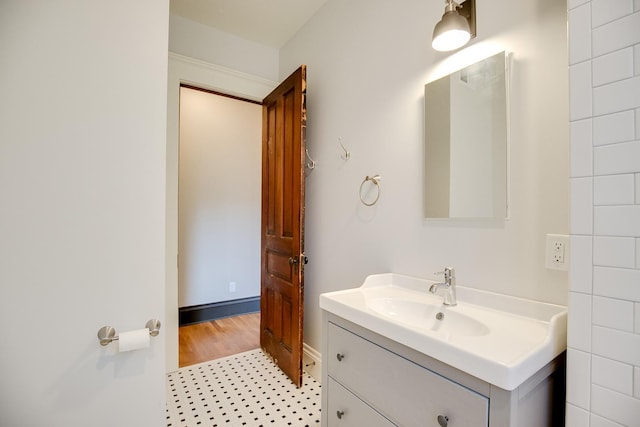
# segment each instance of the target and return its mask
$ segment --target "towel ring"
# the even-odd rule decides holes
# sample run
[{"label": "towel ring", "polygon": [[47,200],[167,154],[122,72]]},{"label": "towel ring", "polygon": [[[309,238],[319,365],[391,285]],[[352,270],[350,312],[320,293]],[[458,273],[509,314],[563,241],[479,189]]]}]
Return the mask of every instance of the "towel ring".
[{"label": "towel ring", "polygon": [[[366,176],[362,183],[361,182],[359,194],[361,202],[366,206],[372,206],[377,203],[380,196],[380,186],[379,182],[381,179],[381,175],[376,175],[372,176]],[[368,180],[374,183],[377,189],[376,198],[371,202],[365,202],[363,194],[363,186]]]}]

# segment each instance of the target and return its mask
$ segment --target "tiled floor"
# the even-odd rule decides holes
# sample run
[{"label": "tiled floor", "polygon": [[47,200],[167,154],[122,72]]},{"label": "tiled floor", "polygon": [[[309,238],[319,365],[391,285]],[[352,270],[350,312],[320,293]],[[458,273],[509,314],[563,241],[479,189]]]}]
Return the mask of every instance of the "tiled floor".
[{"label": "tiled floor", "polygon": [[180,427],[205,426],[211,427],[260,426],[281,426],[316,427],[320,425],[321,385],[305,372],[303,388],[297,389],[285,375],[258,349],[232,356],[186,367],[167,375],[167,427]]}]

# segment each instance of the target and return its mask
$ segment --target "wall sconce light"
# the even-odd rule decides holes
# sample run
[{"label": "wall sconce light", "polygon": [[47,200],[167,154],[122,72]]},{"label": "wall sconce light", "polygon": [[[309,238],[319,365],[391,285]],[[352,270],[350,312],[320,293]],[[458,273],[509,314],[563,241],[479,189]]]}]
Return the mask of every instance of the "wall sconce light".
[{"label": "wall sconce light", "polygon": [[476,37],[476,23],[475,0],[467,0],[459,4],[452,0],[445,0],[446,4],[445,11],[441,19],[436,25],[433,32],[432,47],[438,51],[449,51],[457,49],[463,46],[472,38]]}]

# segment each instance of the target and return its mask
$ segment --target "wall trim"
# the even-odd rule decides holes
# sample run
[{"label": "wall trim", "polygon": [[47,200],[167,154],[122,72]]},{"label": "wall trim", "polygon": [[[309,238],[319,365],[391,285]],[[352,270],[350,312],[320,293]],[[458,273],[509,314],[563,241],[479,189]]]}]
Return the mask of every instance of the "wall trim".
[{"label": "wall trim", "polygon": [[172,70],[178,74],[178,80],[182,83],[215,91],[220,93],[237,96],[259,102],[261,103],[263,98],[277,86],[277,82],[228,68],[223,66],[202,61],[197,59],[182,55],[173,52],[169,52],[170,73]]},{"label": "wall trim", "polygon": [[322,371],[321,367],[322,359],[321,353],[306,343],[303,343],[303,370],[320,383],[322,378]]},{"label": "wall trim", "polygon": [[212,90],[194,86],[184,83],[182,83],[180,87],[182,88],[186,88],[198,91],[201,91],[206,93],[224,97],[236,100],[250,103],[260,105],[262,105],[262,103],[258,101],[251,100],[241,97],[224,93],[219,92]]},{"label": "wall trim", "polygon": [[187,325],[209,321],[232,316],[260,312],[260,296],[255,297],[251,297],[239,299],[179,308],[179,326]]}]

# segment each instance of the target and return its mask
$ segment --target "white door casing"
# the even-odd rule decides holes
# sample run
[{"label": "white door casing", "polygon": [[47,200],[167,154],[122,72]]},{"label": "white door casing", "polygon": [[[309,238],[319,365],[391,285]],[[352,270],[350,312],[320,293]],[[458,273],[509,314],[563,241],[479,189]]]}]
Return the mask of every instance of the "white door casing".
[{"label": "white door casing", "polygon": [[179,107],[180,85],[185,84],[251,100],[260,101],[278,84],[272,81],[174,53],[169,53],[167,116],[167,157],[166,202],[166,307],[165,315],[166,321],[166,372],[172,372],[178,368],[178,285],[177,259],[178,249],[178,155],[179,133]]}]

